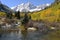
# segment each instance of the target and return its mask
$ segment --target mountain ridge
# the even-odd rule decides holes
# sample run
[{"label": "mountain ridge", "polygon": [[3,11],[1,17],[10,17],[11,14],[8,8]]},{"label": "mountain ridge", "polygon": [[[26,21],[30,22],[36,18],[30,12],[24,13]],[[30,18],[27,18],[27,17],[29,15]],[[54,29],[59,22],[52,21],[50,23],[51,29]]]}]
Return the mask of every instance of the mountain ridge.
[{"label": "mountain ridge", "polygon": [[55,2],[49,7],[41,11],[32,13],[31,15],[31,19],[34,20],[41,20],[49,22],[57,22],[58,21],[59,23],[60,19],[60,2],[59,1],[57,2],[58,1]]},{"label": "mountain ridge", "polygon": [[27,3],[23,3],[17,6],[10,8],[13,9],[15,11],[26,12],[30,11],[29,12],[39,11],[51,5],[52,4],[47,4],[49,3],[37,6],[34,5],[29,2]]},{"label": "mountain ridge", "polygon": [[10,8],[7,6],[1,3],[1,0],[0,3],[0,11],[5,12],[9,13],[8,12],[10,13],[11,12],[11,8]]}]

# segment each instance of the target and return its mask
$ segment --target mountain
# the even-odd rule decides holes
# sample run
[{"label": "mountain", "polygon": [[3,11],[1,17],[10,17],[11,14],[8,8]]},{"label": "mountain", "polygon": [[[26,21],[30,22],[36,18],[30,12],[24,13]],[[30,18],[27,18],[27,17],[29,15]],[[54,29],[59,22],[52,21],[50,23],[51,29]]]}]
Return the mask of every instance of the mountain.
[{"label": "mountain", "polygon": [[46,22],[60,22],[60,0],[56,0],[53,4],[52,2],[52,5],[43,10],[37,12],[33,12],[31,15],[31,19],[34,20],[42,20]]},{"label": "mountain", "polygon": [[27,11],[31,12],[35,11],[39,11],[51,5],[49,4],[45,4],[37,6],[34,5],[29,2],[27,3],[23,3],[14,7],[10,8],[13,9],[15,11],[25,12],[29,12]]},{"label": "mountain", "polygon": [[8,12],[6,13],[11,12],[12,9],[5,5],[0,2],[0,11],[6,12]]}]

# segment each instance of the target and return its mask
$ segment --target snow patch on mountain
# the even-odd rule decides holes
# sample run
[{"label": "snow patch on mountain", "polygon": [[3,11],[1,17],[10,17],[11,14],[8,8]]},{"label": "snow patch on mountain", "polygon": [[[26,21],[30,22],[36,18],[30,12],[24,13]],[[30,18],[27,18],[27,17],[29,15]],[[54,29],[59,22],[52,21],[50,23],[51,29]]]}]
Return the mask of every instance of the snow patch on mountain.
[{"label": "snow patch on mountain", "polygon": [[35,6],[29,2],[27,3],[23,3],[14,7],[10,8],[13,9],[15,11],[25,12],[29,12],[27,11],[31,12],[38,11],[42,10],[51,5],[51,4],[46,3],[48,4],[44,4],[37,6]]}]

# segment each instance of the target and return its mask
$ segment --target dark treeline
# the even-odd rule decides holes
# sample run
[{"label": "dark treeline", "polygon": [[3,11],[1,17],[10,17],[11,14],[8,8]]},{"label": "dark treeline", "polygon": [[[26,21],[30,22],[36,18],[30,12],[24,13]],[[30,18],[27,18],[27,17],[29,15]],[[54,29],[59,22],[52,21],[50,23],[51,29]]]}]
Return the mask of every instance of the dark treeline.
[{"label": "dark treeline", "polygon": [[27,14],[26,12],[22,21],[22,24],[24,24],[28,23],[29,19]]},{"label": "dark treeline", "polygon": [[16,12],[15,13],[15,17],[17,17],[17,19],[20,19],[20,12],[18,11]]},{"label": "dark treeline", "polygon": [[[13,17],[13,13],[12,12],[8,12],[7,14],[6,12],[6,18],[12,19]],[[20,12],[18,11],[14,13],[15,15],[14,16],[18,19],[20,19]]]},{"label": "dark treeline", "polygon": [[11,13],[6,13],[6,17],[10,19],[12,19],[12,13],[10,12]]},{"label": "dark treeline", "polygon": [[[20,12],[18,11],[14,13],[14,18],[18,19],[23,19],[22,22],[23,20],[22,25],[24,22],[24,24],[28,22],[29,20],[30,18],[31,20],[31,16],[28,16],[28,12],[24,12],[24,14],[25,14],[23,18],[21,18]],[[12,12],[8,12],[7,14],[6,12],[6,18],[12,19],[13,17],[13,13]]]},{"label": "dark treeline", "polygon": [[28,23],[31,18],[31,16],[28,16],[28,12],[24,12],[24,17],[22,19],[19,11],[18,11],[14,13],[14,18],[13,17],[13,13],[12,12],[6,13],[6,18],[12,19],[17,18],[15,19],[21,19],[22,26],[23,24],[24,26]]}]

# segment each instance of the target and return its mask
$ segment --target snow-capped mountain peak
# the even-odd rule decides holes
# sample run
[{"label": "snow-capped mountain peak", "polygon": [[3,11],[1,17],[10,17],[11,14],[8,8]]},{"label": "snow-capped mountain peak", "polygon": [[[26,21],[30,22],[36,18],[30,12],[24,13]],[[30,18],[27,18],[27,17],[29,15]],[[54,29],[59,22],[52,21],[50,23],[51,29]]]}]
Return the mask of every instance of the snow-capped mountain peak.
[{"label": "snow-capped mountain peak", "polygon": [[31,3],[29,2],[27,3],[23,3],[14,7],[10,8],[13,9],[15,11],[25,12],[29,12],[27,11],[31,12],[35,11],[39,11],[51,5],[49,4],[45,4],[37,6],[35,6]]}]

